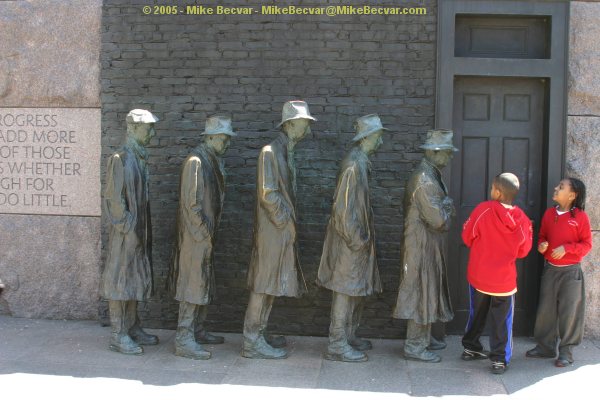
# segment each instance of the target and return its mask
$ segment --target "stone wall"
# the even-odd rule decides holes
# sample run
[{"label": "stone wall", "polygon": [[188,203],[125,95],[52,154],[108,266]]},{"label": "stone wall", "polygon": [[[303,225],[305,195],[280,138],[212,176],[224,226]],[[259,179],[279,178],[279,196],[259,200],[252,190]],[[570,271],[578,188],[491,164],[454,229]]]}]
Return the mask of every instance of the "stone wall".
[{"label": "stone wall", "polygon": [[[370,113],[379,113],[385,126],[391,129],[380,151],[373,157],[372,196],[376,223],[377,249],[384,294],[369,299],[363,318],[363,334],[374,336],[399,337],[402,327],[390,318],[398,287],[402,222],[401,204],[404,182],[422,153],[417,149],[427,130],[433,128],[436,55],[436,1],[430,0],[411,3],[427,7],[427,16],[306,16],[144,15],[140,9],[146,2],[108,0],[104,2],[102,44],[102,125],[103,171],[107,156],[123,141],[126,111],[136,107],[148,108],[163,120],[156,125],[157,135],[150,146],[151,194],[153,215],[154,261],[156,296],[142,307],[143,317],[149,325],[175,327],[177,306],[164,289],[174,238],[180,164],[191,149],[199,143],[205,117],[218,113],[232,114],[234,128],[239,134],[224,157],[227,173],[226,198],[216,254],[217,299],[209,313],[210,324],[217,330],[240,332],[248,296],[245,279],[250,256],[255,198],[256,159],[260,148],[276,137],[283,102],[293,99],[305,99],[317,121],[313,127],[313,136],[300,144],[297,150],[300,259],[309,293],[301,299],[277,299],[270,320],[271,329],[290,333],[326,335],[329,323],[330,293],[314,284],[330,209],[338,164],[348,148],[355,118]],[[237,3],[258,8],[265,2],[253,0]],[[325,2],[295,1],[296,5],[318,5]],[[328,1],[327,5],[349,3],[345,1]],[[223,3],[206,1],[206,7]],[[100,312],[106,318],[106,306]]]},{"label": "stone wall", "polygon": [[586,295],[586,337],[600,337],[600,270],[600,207],[600,187],[596,180],[600,175],[600,97],[600,43],[597,39],[600,35],[600,26],[597,19],[600,14],[600,2],[571,2],[569,72],[568,80],[569,86],[568,121],[566,151],[566,164],[567,174],[580,178],[586,183],[587,191],[586,211],[590,217],[593,233],[593,251],[584,259],[583,266],[585,273]]},{"label": "stone wall", "polygon": [[[100,44],[101,0],[31,0],[31,1],[0,1],[0,134],[0,147],[16,147],[23,159],[8,157],[8,153],[0,152],[1,177],[11,179],[12,187],[5,186],[8,181],[3,181],[0,198],[23,186],[28,179],[41,179],[52,184],[39,193],[23,192],[13,193],[11,200],[33,195],[38,199],[58,195],[63,204],[30,203],[9,204],[4,200],[0,207],[0,277],[7,287],[0,300],[0,313],[21,317],[86,319],[97,317],[100,246],[99,168],[100,106],[99,54]],[[74,132],[68,146],[72,163],[85,164],[75,182],[70,177],[58,176],[61,172],[45,173],[22,172],[11,176],[6,165],[16,160],[25,163],[47,161],[25,156],[24,145],[37,145],[24,139],[28,135],[30,140],[34,130],[44,125],[49,117],[56,130],[63,129]],[[19,133],[24,142],[12,141],[9,130]],[[64,166],[61,162],[50,159],[49,168]],[[66,199],[76,193],[84,194],[68,204]],[[48,153],[53,153],[57,146],[48,144]]]}]

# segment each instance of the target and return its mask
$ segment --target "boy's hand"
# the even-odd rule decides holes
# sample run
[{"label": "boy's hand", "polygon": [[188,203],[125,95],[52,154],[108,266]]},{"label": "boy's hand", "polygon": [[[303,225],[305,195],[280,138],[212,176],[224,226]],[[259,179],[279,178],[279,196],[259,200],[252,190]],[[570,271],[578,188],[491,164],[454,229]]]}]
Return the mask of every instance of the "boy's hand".
[{"label": "boy's hand", "polygon": [[560,259],[564,256],[566,252],[563,245],[560,246],[554,249],[551,255],[552,258],[556,259]]},{"label": "boy's hand", "polygon": [[548,247],[548,242],[547,241],[540,243],[538,246],[538,251],[543,254],[544,253],[545,253]]}]

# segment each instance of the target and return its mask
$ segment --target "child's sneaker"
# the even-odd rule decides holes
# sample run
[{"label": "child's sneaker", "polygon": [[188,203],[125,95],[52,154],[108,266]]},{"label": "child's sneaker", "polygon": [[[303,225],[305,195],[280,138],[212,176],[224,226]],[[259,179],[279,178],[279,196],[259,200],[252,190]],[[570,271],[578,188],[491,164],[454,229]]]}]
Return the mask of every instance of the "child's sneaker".
[{"label": "child's sneaker", "polygon": [[461,359],[467,361],[486,359],[488,358],[489,352],[485,351],[486,350],[481,351],[477,351],[468,349],[464,349],[462,355],[461,354]]},{"label": "child's sneaker", "polygon": [[504,362],[500,361],[492,361],[491,372],[494,374],[503,374],[505,371],[507,367],[507,366]]},{"label": "child's sneaker", "polygon": [[567,357],[563,355],[559,355],[556,361],[555,362],[555,366],[558,367],[566,367],[570,366],[573,362],[573,360],[572,358],[570,359]]}]

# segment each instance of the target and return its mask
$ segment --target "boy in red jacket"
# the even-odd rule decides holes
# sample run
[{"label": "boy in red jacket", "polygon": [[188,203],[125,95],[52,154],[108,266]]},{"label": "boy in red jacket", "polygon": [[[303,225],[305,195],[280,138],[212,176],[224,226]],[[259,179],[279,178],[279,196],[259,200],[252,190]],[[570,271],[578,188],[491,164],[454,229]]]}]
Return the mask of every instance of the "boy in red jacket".
[{"label": "boy in red jacket", "polygon": [[516,259],[525,257],[532,247],[532,225],[526,214],[519,207],[511,205],[519,190],[519,179],[512,173],[502,173],[494,178],[490,194],[492,200],[480,203],[473,211],[463,226],[462,238],[466,246],[470,248],[467,276],[470,288],[470,312],[465,334],[462,340],[464,349],[461,359],[471,360],[488,358],[488,353],[484,351],[480,339],[489,312],[491,313],[490,348],[489,357],[492,362],[492,373],[502,374],[509,363],[512,353],[512,325],[514,309],[514,296],[517,291],[517,282]]}]

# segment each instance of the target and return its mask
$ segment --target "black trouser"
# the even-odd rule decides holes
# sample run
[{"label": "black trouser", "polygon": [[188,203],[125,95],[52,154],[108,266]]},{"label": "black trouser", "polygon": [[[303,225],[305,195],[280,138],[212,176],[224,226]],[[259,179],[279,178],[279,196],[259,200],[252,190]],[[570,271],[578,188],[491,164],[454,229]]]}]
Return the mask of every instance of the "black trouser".
[{"label": "black trouser", "polygon": [[514,295],[506,296],[493,296],[482,293],[469,285],[470,291],[470,303],[469,318],[462,341],[464,348],[481,352],[484,348],[479,340],[484,328],[489,311],[490,314],[490,334],[489,338],[490,346],[490,354],[489,358],[493,361],[501,361],[508,365],[512,355],[512,330],[514,310]]},{"label": "black trouser", "polygon": [[585,303],[584,284],[583,273],[579,264],[563,267],[556,267],[546,263],[542,275],[540,290],[540,296],[534,331],[534,336],[541,352],[552,356],[556,354],[556,342],[560,337],[559,354],[572,361],[572,347],[581,343],[583,335]]}]

